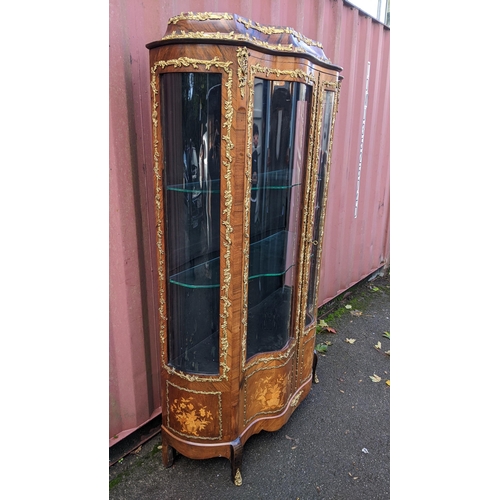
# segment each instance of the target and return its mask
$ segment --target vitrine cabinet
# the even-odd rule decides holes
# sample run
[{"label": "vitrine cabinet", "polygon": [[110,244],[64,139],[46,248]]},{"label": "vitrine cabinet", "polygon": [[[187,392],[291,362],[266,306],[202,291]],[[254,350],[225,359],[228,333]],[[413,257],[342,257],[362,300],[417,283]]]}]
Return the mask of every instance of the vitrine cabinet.
[{"label": "vitrine cabinet", "polygon": [[254,433],[280,429],[309,392],[314,378],[315,360],[316,300],[333,130],[339,99],[341,68],[328,61],[320,45],[291,29],[265,26],[233,14],[189,13],[170,18],[164,38],[146,45],[150,52],[157,266],[162,377],[162,428],[164,465],[171,466],[176,452],[197,460],[221,455],[231,460],[231,478],[240,485],[243,443]]}]

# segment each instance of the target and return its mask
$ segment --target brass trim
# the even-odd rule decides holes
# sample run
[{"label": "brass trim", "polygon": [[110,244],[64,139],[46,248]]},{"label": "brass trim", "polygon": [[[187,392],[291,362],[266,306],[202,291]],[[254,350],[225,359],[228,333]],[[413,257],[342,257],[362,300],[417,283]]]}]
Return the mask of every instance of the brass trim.
[{"label": "brass trim", "polygon": [[[227,323],[230,305],[229,296],[229,289],[231,278],[230,260],[231,252],[231,234],[233,230],[230,220],[232,204],[231,179],[232,172],[231,168],[233,159],[230,153],[234,146],[230,136],[234,111],[232,105],[232,75],[231,62],[221,62],[217,56],[210,60],[204,60],[181,57],[177,59],[156,61],[151,68],[151,84],[153,98],[152,109],[153,137],[153,154],[155,186],[156,240],[158,258],[159,302],[161,361],[162,367],[170,374],[174,374],[189,381],[210,382],[228,380],[228,373],[230,369],[227,362],[229,344],[228,339]],[[166,305],[165,246],[164,238],[163,201],[163,193],[162,172],[160,166],[160,161],[158,129],[158,111],[159,103],[157,99],[159,92],[159,68],[164,69],[171,67],[175,69],[190,66],[196,69],[203,65],[208,72],[212,67],[225,70],[227,77],[227,81],[224,85],[227,90],[227,99],[224,103],[225,119],[221,127],[227,129],[226,134],[222,133],[222,139],[225,143],[225,159],[222,163],[226,170],[224,177],[228,183],[224,193],[224,207],[221,223],[225,228],[224,240],[223,245],[227,251],[221,257],[221,261],[225,258],[225,267],[223,271],[223,281],[220,288],[223,306],[220,315],[222,319],[220,333],[220,344],[222,349],[219,355],[221,373],[217,376],[202,376],[186,373],[169,366],[167,361],[166,332],[167,318]]]},{"label": "brass trim", "polygon": [[315,81],[313,74],[307,72],[300,69],[290,70],[283,70],[266,66],[263,66],[259,63],[255,63],[257,64],[251,65],[251,76],[255,77],[255,73],[263,73],[268,79],[271,74],[279,78],[285,76],[291,79],[302,79],[308,84]]},{"label": "brass trim", "polygon": [[[323,50],[323,45],[319,42],[306,37],[292,28],[286,27],[278,27],[262,25],[259,23],[239,17],[234,20],[245,26],[248,31],[250,29],[255,30],[267,35],[280,34],[288,34],[293,36],[299,41],[311,46],[317,47]],[[185,20],[193,21],[224,20],[232,21],[234,19],[234,15],[229,13],[223,13],[201,12],[199,13],[190,12],[186,13],[182,13],[169,19],[168,25],[176,24],[180,21]]]},{"label": "brass trim", "polygon": [[[302,237],[301,238],[302,246],[300,250],[300,286],[298,291],[297,302],[300,305],[297,308],[296,325],[296,334],[298,339],[302,330],[302,336],[306,335],[304,316],[306,312],[303,306],[304,302],[304,296],[307,301],[307,294],[309,279],[309,274],[308,259],[304,256],[308,253],[308,242],[311,238],[309,229],[310,221],[310,213],[312,190],[314,184],[313,180],[314,174],[313,169],[313,165],[316,143],[316,138],[314,133],[317,127],[318,113],[318,97],[319,93],[318,84],[315,84],[313,88],[312,102],[311,105],[312,109],[310,125],[309,145],[305,192],[304,197]],[[297,377],[299,372],[299,366],[297,366]],[[303,359],[302,359],[300,369],[302,370]]]},{"label": "brass trim", "polygon": [[242,484],[242,477],[239,467],[236,472],[234,480],[234,484],[237,486],[241,486]]},{"label": "brass trim", "polygon": [[288,34],[292,35],[299,41],[305,43],[310,46],[315,46],[319,48],[323,49],[323,45],[319,42],[315,41],[304,36],[291,28],[287,27],[281,27],[265,26],[255,22],[238,17],[236,20],[245,26],[246,29],[253,29],[258,31],[267,35],[280,34]]},{"label": "brass trim", "polygon": [[304,390],[301,390],[292,400],[290,404],[291,407],[293,407],[297,406],[301,396],[303,394]]},{"label": "brass trim", "polygon": [[[304,362],[306,357],[304,352],[308,344],[312,341],[313,343],[313,352],[314,350],[314,342],[316,338],[316,331],[305,340],[305,336],[302,337],[301,360],[300,369],[300,373],[298,373],[298,379],[301,384],[305,382],[311,376],[311,372],[304,374]],[[308,335],[312,332],[309,330]]]},{"label": "brass trim", "polygon": [[174,30],[171,34],[163,36],[160,40],[164,41],[182,39],[201,39],[220,40],[224,40],[239,41],[237,40],[251,41],[251,37],[247,34],[243,35],[244,34],[225,33],[215,32],[217,33],[203,31],[189,32],[185,30]]},{"label": "brass trim", "polygon": [[240,92],[241,98],[245,98],[245,88],[247,83],[248,71],[248,57],[249,55],[247,47],[238,47],[237,50],[238,66],[239,64],[238,71],[238,75]]},{"label": "brass trim", "polygon": [[[314,332],[308,339],[304,340],[302,346],[304,346],[316,338],[316,333]],[[307,333],[310,334],[310,331]],[[304,335],[303,340],[305,337]]]},{"label": "brass trim", "polygon": [[[317,174],[317,167],[319,160],[319,149],[322,125],[323,95],[323,87],[321,83],[315,101],[317,113],[314,118],[313,128],[317,134],[310,139],[313,144],[313,150],[311,156],[311,167],[309,171],[308,195],[305,204],[308,213],[314,214],[313,206],[316,196],[314,188],[316,184]],[[310,277],[310,253],[309,246],[312,242],[312,237],[314,225],[314,218],[312,215],[307,221],[305,232],[305,241],[304,250],[302,254],[306,283],[305,292],[300,301],[300,312],[299,324],[303,327],[302,337],[306,337],[305,319],[307,312],[308,292]],[[303,364],[300,365],[300,376],[302,376]]]},{"label": "brass trim", "polygon": [[[246,376],[247,379],[254,375],[256,373],[262,370],[278,368],[284,366],[292,359],[290,355],[294,352],[297,344],[295,337],[293,340],[288,348],[279,355],[273,355],[265,357],[259,357],[252,362],[245,366]],[[269,367],[268,368],[267,363],[274,361],[281,361],[286,360],[283,364],[275,366]],[[249,373],[250,368],[263,363],[267,365]],[[254,356],[260,356],[266,353],[261,353]]]},{"label": "brass trim", "polygon": [[[282,45],[281,43],[275,44],[260,40],[255,37],[251,37],[248,33],[242,34],[236,34],[233,32],[227,33],[199,31],[193,32],[188,32],[185,30],[180,30],[178,31],[174,31],[170,34],[166,35],[161,38],[162,41],[179,40],[191,39],[210,40],[223,40],[241,42],[247,42],[273,51],[294,53],[301,54],[307,54],[307,52],[304,48],[293,46],[293,44]],[[328,58],[315,54],[310,54],[318,60],[328,64],[333,64]]]},{"label": "brass trim", "polygon": [[233,20],[233,15],[228,13],[222,13],[222,14],[207,12],[201,13],[197,13],[190,12],[186,13],[182,13],[177,16],[171,17],[168,22],[168,25],[173,24],[177,24],[178,21],[185,20],[203,21],[212,20]]}]

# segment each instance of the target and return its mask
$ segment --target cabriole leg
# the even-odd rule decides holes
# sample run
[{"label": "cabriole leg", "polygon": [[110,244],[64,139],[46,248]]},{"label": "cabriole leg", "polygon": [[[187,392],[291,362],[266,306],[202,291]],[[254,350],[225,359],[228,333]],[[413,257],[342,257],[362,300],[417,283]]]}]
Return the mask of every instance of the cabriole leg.
[{"label": "cabriole leg", "polygon": [[240,486],[242,482],[241,470],[242,460],[243,447],[239,438],[231,443],[231,478],[235,485]]},{"label": "cabriole leg", "polygon": [[319,383],[319,380],[317,376],[316,371],[318,359],[317,351],[315,350],[314,349],[313,366],[313,372],[312,376],[314,384],[315,383]]}]

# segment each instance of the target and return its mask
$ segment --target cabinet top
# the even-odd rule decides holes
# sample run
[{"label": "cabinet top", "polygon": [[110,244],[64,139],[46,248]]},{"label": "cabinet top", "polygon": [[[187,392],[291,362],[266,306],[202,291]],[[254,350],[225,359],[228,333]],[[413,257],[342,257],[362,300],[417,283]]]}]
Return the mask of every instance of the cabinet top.
[{"label": "cabinet top", "polygon": [[341,71],[341,67],[332,63],[326,56],[320,43],[306,37],[289,27],[275,27],[262,25],[235,14],[225,13],[197,13],[189,12],[170,18],[166,32],[162,39],[145,45],[149,50],[162,45],[185,43],[204,43],[241,45],[254,48],[267,53],[283,55],[304,57],[326,68]]}]

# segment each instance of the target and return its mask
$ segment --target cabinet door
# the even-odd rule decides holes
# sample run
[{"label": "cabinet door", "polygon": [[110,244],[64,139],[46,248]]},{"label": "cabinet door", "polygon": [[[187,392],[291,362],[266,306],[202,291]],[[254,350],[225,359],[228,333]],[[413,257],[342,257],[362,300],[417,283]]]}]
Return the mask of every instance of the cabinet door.
[{"label": "cabinet door", "polygon": [[312,89],[310,85],[295,81],[271,80],[255,77],[253,81],[253,90],[251,103],[253,110],[251,190],[250,199],[248,282],[248,305],[246,347],[246,359],[258,353],[281,350],[286,345],[292,333],[292,307],[296,285],[296,275],[298,271],[298,257],[301,232],[303,194],[307,157],[307,150]]},{"label": "cabinet door", "polygon": [[319,278],[319,272],[321,252],[321,248],[326,202],[326,193],[328,181],[328,172],[330,154],[333,136],[333,124],[336,94],[332,91],[324,90],[321,95],[319,144],[319,148],[313,181],[315,182],[312,214],[313,218],[312,239],[310,246],[309,257],[309,279],[305,320],[305,328],[316,322],[316,312],[317,290]]},{"label": "cabinet door", "polygon": [[173,72],[160,74],[160,93],[162,129],[165,232],[167,297],[168,365],[184,372],[204,374],[217,374],[219,370],[220,236],[220,148],[221,126],[221,91],[222,75],[218,73],[186,72]]}]

